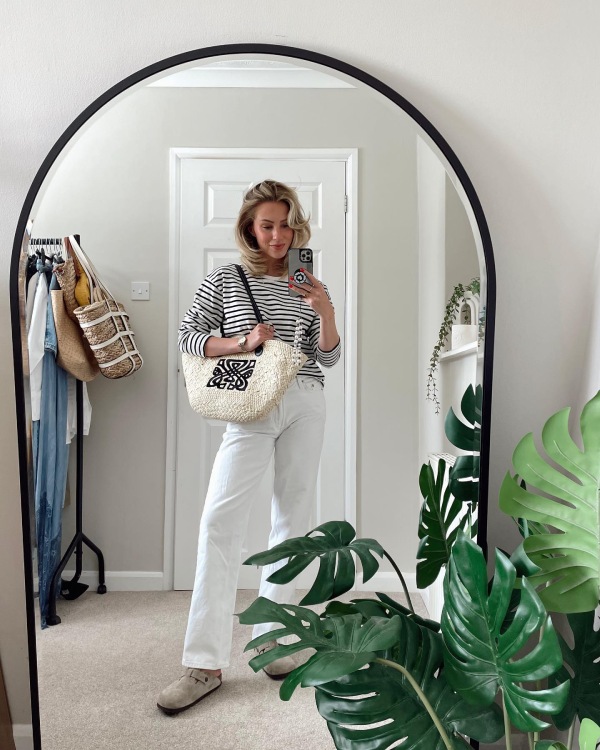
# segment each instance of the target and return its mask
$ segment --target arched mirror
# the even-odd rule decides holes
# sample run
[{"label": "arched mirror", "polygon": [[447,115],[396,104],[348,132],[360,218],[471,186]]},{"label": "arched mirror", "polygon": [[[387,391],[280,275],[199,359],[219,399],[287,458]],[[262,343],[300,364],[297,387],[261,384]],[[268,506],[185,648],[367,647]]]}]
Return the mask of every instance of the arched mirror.
[{"label": "arched mirror", "polygon": [[[175,670],[193,578],[198,523],[209,471],[223,427],[200,418],[189,409],[180,372],[176,338],[178,324],[203,277],[216,266],[236,260],[233,224],[248,185],[270,177],[294,186],[311,218],[316,273],[328,283],[342,338],[342,361],[326,375],[327,427],[312,525],[345,517],[363,537],[375,537],[392,553],[414,592],[419,506],[418,476],[421,463],[457,453],[444,434],[444,416],[451,406],[458,413],[465,388],[481,386],[479,541],[485,548],[495,282],[492,248],[483,212],[472,184],[453,151],[433,125],[405,99],[369,75],[335,59],[299,49],[265,45],[233,45],[190,52],[146,68],[114,87],[82,113],[56,144],[37,175],[26,200],[16,235],[10,276],[17,391],[34,733],[37,747],[56,748],[59,725],[64,733],[77,698],[68,675],[87,670],[99,722],[106,726],[123,709],[128,677],[115,677],[114,689],[97,676],[104,656],[96,650],[107,628],[123,674],[131,662],[168,656]],[[36,241],[75,235],[115,296],[125,302],[145,365],[135,376],[115,381],[99,377],[87,386],[92,421],[79,456],[71,450],[62,526],[63,552],[77,530],[77,471],[82,479],[83,532],[103,551],[107,596],[98,596],[97,557],[84,545],[80,583],[90,585],[84,596],[59,600],[60,626],[41,629],[36,617],[36,574],[26,313],[27,256]],[[428,399],[428,372],[448,302],[460,284],[478,291],[459,300],[458,314],[434,373],[436,396]],[[268,498],[256,503],[245,544],[246,556],[266,548],[269,523]],[[157,682],[144,687],[145,700],[126,710],[151,732]],[[162,621],[161,596],[180,619],[173,637],[138,628]],[[392,571],[384,566],[365,590],[398,591]],[[110,735],[91,716],[71,734],[86,745],[85,733]],[[239,589],[252,591],[257,586],[257,570],[245,568],[240,572]],[[422,596],[429,609],[439,606],[435,585]],[[120,603],[113,620],[104,620],[110,600]],[[145,597],[142,612],[132,609],[135,597]],[[74,554],[64,575],[75,568]]]}]

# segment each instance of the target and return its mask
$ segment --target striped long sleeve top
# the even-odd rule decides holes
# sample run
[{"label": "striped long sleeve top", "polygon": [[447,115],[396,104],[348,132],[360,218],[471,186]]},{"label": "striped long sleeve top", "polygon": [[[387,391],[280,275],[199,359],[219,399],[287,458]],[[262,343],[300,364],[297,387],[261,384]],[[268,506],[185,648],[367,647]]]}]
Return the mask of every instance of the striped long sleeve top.
[{"label": "striped long sleeve top", "polygon": [[[217,267],[206,277],[194,297],[193,304],[184,317],[179,329],[178,342],[180,351],[204,357],[204,347],[208,338],[220,329],[223,336],[232,337],[248,334],[257,324],[253,307],[234,264]],[[332,351],[324,351],[319,348],[320,321],[317,313],[299,299],[290,297],[288,279],[268,276],[259,277],[251,275],[244,269],[253,295],[265,323],[269,323],[275,326],[275,338],[293,345],[296,322],[300,317],[303,322],[302,351],[309,358],[298,374],[315,377],[323,384],[324,376],[319,366],[331,367],[339,360],[341,351],[340,341]]]}]

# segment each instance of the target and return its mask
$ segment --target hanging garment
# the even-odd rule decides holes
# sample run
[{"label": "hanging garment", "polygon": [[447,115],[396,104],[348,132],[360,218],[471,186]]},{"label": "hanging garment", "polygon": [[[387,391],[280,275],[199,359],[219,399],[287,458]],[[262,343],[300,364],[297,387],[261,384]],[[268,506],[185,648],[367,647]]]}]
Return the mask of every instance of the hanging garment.
[{"label": "hanging garment", "polygon": [[38,273],[36,259],[35,255],[31,255],[28,259],[25,275],[26,284],[28,285],[32,277]]},{"label": "hanging garment", "polygon": [[[49,296],[48,288],[45,275],[40,272],[36,288],[31,320],[28,336],[28,342],[32,420],[34,422],[40,420],[40,407],[45,335],[46,337],[46,324]],[[39,263],[41,272],[44,264]]]},{"label": "hanging garment", "polygon": [[[76,380],[73,375],[67,374],[68,401],[67,420],[66,443],[71,443],[72,439],[77,433],[77,418],[76,395]],[[92,409],[88,394],[87,383],[83,382],[83,434],[88,436],[90,428]]]},{"label": "hanging garment", "polygon": [[[67,373],[56,365],[57,343],[50,296],[46,294],[46,319],[39,419],[33,426],[33,443],[35,494],[35,509],[38,558],[39,594],[42,629],[48,626],[46,622],[52,577],[60,562],[61,550],[62,510],[65,496],[68,462],[68,447],[66,443],[67,417]],[[60,593],[60,581],[55,590]]]},{"label": "hanging garment", "polygon": [[26,290],[26,332],[28,333],[30,328],[33,311],[33,307],[36,293],[37,285],[39,278],[39,274],[37,271],[28,279]]}]

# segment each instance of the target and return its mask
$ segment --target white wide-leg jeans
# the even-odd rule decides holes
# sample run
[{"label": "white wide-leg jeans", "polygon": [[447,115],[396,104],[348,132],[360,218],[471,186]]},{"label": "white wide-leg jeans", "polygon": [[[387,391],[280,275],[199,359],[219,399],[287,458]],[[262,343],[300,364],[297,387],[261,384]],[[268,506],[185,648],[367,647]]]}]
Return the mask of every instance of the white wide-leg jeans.
[{"label": "white wide-leg jeans", "polygon": [[[238,574],[243,543],[254,498],[270,460],[274,455],[274,490],[272,500],[269,548],[289,538],[306,534],[315,491],[325,424],[325,402],[322,384],[312,377],[297,377],[289,387],[279,405],[266,418],[243,424],[228,423],[214,463],[200,526],[196,574],[185,639],[182,663],[185,667],[219,669],[229,665]],[[295,591],[295,581],[282,585],[269,584],[265,579],[284,562],[263,567],[259,595],[280,603],[290,603]],[[281,625],[268,623],[255,626],[254,637]]]}]

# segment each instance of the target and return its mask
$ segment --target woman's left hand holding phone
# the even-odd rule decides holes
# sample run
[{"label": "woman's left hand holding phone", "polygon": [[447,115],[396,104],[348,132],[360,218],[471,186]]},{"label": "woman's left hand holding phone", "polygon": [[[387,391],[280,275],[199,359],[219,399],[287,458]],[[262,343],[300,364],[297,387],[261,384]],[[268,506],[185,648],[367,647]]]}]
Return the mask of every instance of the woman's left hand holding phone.
[{"label": "woman's left hand holding phone", "polygon": [[331,301],[322,283],[311,273],[304,269],[300,269],[305,273],[309,283],[297,284],[290,278],[290,286],[300,292],[300,299],[317,313],[320,320],[319,345],[320,349],[326,352],[331,351],[336,347],[340,340],[335,321],[335,312]]},{"label": "woman's left hand holding phone", "polygon": [[300,293],[300,299],[310,307],[322,318],[334,318],[334,312],[333,306],[325,289],[319,280],[311,273],[305,269],[301,269],[308,279],[308,283],[297,284],[291,276],[289,286]]}]

